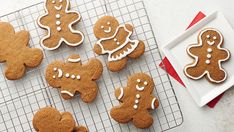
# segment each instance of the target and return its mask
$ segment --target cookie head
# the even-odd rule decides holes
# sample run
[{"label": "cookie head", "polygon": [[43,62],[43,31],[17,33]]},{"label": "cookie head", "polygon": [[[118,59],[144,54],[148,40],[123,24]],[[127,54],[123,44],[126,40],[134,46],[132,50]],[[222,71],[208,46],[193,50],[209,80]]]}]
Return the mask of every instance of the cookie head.
[{"label": "cookie head", "polygon": [[199,39],[201,39],[201,41],[205,44],[207,44],[211,46],[213,45],[217,45],[221,43],[222,43],[223,39],[222,35],[218,30],[214,29],[204,29],[201,33]]},{"label": "cookie head", "polygon": [[140,73],[136,74],[130,77],[128,84],[129,84],[131,88],[132,87],[136,88],[133,90],[139,92],[144,91],[148,93],[151,93],[153,91],[153,87],[154,85],[153,81],[151,77],[143,73]]},{"label": "cookie head", "polygon": [[119,23],[116,19],[117,18],[115,18],[111,16],[105,16],[101,18],[95,23],[94,29],[94,33],[97,39],[98,38],[105,38],[113,36],[115,34],[117,27],[118,29]]},{"label": "cookie head", "polygon": [[67,0],[47,0],[46,3],[46,5],[47,9],[55,11],[65,10],[67,6],[68,3]]}]

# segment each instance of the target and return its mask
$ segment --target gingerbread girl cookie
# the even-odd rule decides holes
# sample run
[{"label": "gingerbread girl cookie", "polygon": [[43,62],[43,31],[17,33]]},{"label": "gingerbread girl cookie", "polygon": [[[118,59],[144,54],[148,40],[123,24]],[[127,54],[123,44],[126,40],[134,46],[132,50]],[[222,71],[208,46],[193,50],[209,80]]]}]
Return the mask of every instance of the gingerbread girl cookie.
[{"label": "gingerbread girl cookie", "polygon": [[228,50],[224,48],[221,48],[223,44],[224,40],[223,36],[222,36],[221,32],[216,29],[211,28],[207,28],[203,30],[199,33],[198,40],[198,44],[191,45],[187,48],[187,52],[191,57],[195,59],[195,61],[184,68],[185,75],[190,78],[196,80],[201,79],[204,75],[210,82],[215,83],[220,83],[226,80],[227,76],[227,75],[226,71],[222,68],[221,63],[228,60],[230,58],[230,54]]},{"label": "gingerbread girl cookie", "polygon": [[113,108],[111,110],[110,114],[112,118],[116,121],[120,123],[127,123],[132,120],[134,125],[139,128],[147,128],[151,126],[153,122],[153,117],[149,114],[148,110],[152,110],[157,108],[159,104],[157,99],[152,94],[154,87],[154,83],[152,78],[146,74],[142,73],[138,73],[129,77],[127,87],[123,88],[119,88],[115,90],[115,94],[116,98],[122,103],[120,105]]},{"label": "gingerbread girl cookie", "polygon": [[95,81],[100,78],[101,75],[103,70],[103,67],[101,63],[98,59],[90,59],[86,64],[82,64],[79,55],[71,55],[66,61],[65,63],[60,61],[56,61],[50,64],[46,69],[46,79],[50,86],[54,87],[55,88],[61,88],[61,93],[63,98],[65,99],[69,99],[73,97],[74,97],[75,93],[79,93],[82,100],[87,103],[91,102],[96,98],[98,90],[98,86],[96,82]]},{"label": "gingerbread girl cookie", "polygon": [[75,120],[74,120],[72,116],[69,112],[65,112],[61,113],[56,109],[51,107],[46,107],[41,109],[34,115],[33,120],[33,125],[34,129],[38,132],[86,132],[88,131],[86,127],[82,126],[76,126]]},{"label": "gingerbread girl cookie", "polygon": [[15,33],[13,26],[11,24],[4,22],[0,22],[0,62],[6,62],[6,66],[5,75],[7,79],[12,80],[16,80],[22,78],[25,73],[26,69],[26,67],[33,68],[39,66],[43,58],[43,54],[41,50],[36,48],[30,48],[28,47],[29,41],[29,32],[24,30]]},{"label": "gingerbread girl cookie", "polygon": [[73,29],[72,26],[80,21],[81,17],[81,15],[77,12],[73,11],[69,11],[69,0],[46,0],[45,5],[46,14],[45,14],[38,19],[38,23],[40,27],[47,30],[48,31],[48,35],[43,38],[42,39],[40,43],[43,48],[49,50],[54,50],[58,48],[63,42],[70,46],[76,46],[80,45],[83,41],[84,40],[84,36],[82,32]]},{"label": "gingerbread girl cookie", "polygon": [[95,45],[94,46],[94,52],[100,55],[104,54],[108,54],[108,67],[111,71],[115,72],[119,71],[124,68],[127,62],[128,58],[137,58],[141,56],[144,52],[145,50],[145,46],[143,41],[139,40],[131,40],[130,37],[132,35],[133,31],[133,26],[129,24],[121,25],[119,25],[119,23],[114,17],[110,16],[105,16],[103,17],[97,21],[94,27],[94,32],[95,36],[99,39]]}]

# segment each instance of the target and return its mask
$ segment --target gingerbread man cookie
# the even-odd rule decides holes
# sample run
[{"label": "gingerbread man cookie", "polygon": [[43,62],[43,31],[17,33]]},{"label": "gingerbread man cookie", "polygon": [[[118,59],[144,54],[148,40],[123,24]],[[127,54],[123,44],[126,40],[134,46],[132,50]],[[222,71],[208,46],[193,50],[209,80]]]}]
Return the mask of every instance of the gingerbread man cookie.
[{"label": "gingerbread man cookie", "polygon": [[199,33],[198,40],[198,44],[191,45],[187,48],[187,52],[191,57],[195,59],[195,61],[184,68],[185,75],[190,78],[196,80],[201,79],[204,75],[210,82],[215,83],[220,83],[226,80],[227,76],[227,75],[226,71],[222,68],[221,63],[228,60],[230,58],[230,54],[228,50],[224,48],[221,48],[223,44],[224,40],[223,36],[222,36],[221,32],[216,29],[211,28],[207,28],[203,30]]},{"label": "gingerbread man cookie", "polygon": [[94,32],[95,36],[99,39],[95,45],[94,46],[94,52],[100,55],[104,54],[108,54],[108,67],[111,71],[115,72],[119,71],[124,68],[127,62],[128,58],[137,58],[141,56],[144,52],[145,50],[145,46],[143,41],[139,40],[131,40],[130,37],[132,35],[133,31],[133,27],[131,24],[119,25],[119,23],[114,17],[110,16],[105,16],[103,17],[97,21],[94,27]]},{"label": "gingerbread man cookie", "polygon": [[46,14],[45,14],[38,19],[38,23],[40,27],[47,30],[48,31],[48,35],[43,38],[42,39],[40,43],[43,48],[49,50],[54,50],[58,48],[63,42],[70,46],[76,46],[80,45],[83,41],[84,40],[84,36],[82,32],[73,29],[72,26],[80,21],[81,17],[81,15],[77,12],[73,11],[69,11],[69,0],[46,0],[45,5]]},{"label": "gingerbread man cookie", "polygon": [[154,83],[152,78],[146,74],[142,73],[138,73],[129,77],[127,87],[123,88],[119,88],[115,90],[115,94],[116,98],[122,103],[120,105],[113,108],[111,110],[110,114],[112,118],[116,121],[120,123],[127,123],[132,120],[134,125],[139,128],[147,128],[151,126],[153,122],[153,117],[149,114],[148,110],[152,110],[157,108],[159,104],[157,99],[152,94],[154,86]]},{"label": "gingerbread man cookie", "polygon": [[6,66],[5,75],[7,79],[12,80],[16,80],[22,78],[25,73],[26,69],[26,67],[33,68],[39,66],[43,58],[43,54],[41,50],[36,48],[30,48],[28,47],[29,41],[29,32],[24,30],[15,33],[13,26],[11,24],[4,22],[0,22],[0,62],[6,62]]},{"label": "gingerbread man cookie", "polygon": [[46,107],[41,109],[34,115],[33,120],[33,125],[34,129],[38,132],[86,132],[88,131],[86,127],[82,126],[76,126],[75,120],[74,120],[72,116],[69,112],[65,112],[61,113],[56,109],[51,107]]},{"label": "gingerbread man cookie", "polygon": [[96,82],[95,81],[100,78],[101,75],[103,70],[103,67],[101,63],[98,59],[90,59],[87,63],[82,65],[79,55],[71,55],[66,61],[65,63],[60,61],[56,61],[52,63],[47,67],[46,72],[46,79],[50,86],[57,88],[61,88],[61,93],[63,98],[65,99],[69,99],[73,97],[74,97],[75,93],[79,93],[82,100],[87,103],[91,102],[96,98],[98,90],[98,86]]}]

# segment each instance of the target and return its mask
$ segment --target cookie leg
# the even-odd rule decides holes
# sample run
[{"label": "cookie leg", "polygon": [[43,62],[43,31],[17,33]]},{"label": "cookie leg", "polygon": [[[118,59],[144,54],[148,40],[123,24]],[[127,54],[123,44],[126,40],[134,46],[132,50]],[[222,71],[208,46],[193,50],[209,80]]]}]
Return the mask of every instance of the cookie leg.
[{"label": "cookie leg", "polygon": [[26,52],[25,50],[24,59],[24,61],[25,65],[32,68],[38,66],[41,62],[43,58],[43,54],[41,50],[36,48],[28,48]]},{"label": "cookie leg", "polygon": [[97,82],[92,81],[88,83],[83,83],[83,85],[79,87],[83,87],[78,91],[80,93],[80,97],[82,100],[83,101],[86,103],[90,103],[91,102],[96,98],[98,91],[98,87],[96,83]]},{"label": "cookie leg", "polygon": [[7,69],[5,71],[5,75],[7,79],[12,80],[16,80],[22,78],[25,73],[25,67],[23,63],[8,63],[7,65]]},{"label": "cookie leg", "polygon": [[132,120],[132,114],[131,116],[132,112],[130,112],[130,111],[120,107],[113,107],[110,112],[111,117],[117,122],[122,123],[127,123]]},{"label": "cookie leg", "polygon": [[72,131],[75,132],[88,132],[87,128],[83,126],[79,126],[75,127],[76,128]]},{"label": "cookie leg", "polygon": [[42,47],[46,49],[51,49],[49,50],[54,49],[55,49],[59,47],[61,42],[60,43],[61,38],[57,36],[53,35],[55,36],[51,35],[50,37],[42,40],[41,43]]},{"label": "cookie leg", "polygon": [[107,63],[109,64],[107,64],[109,69],[113,72],[117,72],[123,69],[126,65],[128,58],[126,57],[118,61],[112,61]]},{"label": "cookie leg", "polygon": [[224,81],[225,80],[226,74],[224,71],[217,68],[214,70],[210,71],[210,76],[212,80],[219,82],[220,81]]},{"label": "cookie leg", "polygon": [[84,37],[82,33],[78,31],[77,31],[73,33],[71,32],[67,32],[67,33],[63,35],[63,37],[68,45],[72,46],[76,46],[82,43],[84,39]]},{"label": "cookie leg", "polygon": [[187,76],[193,79],[200,79],[204,73],[205,71],[204,67],[199,67],[199,65],[192,67],[186,67],[184,70],[184,71],[186,75]]},{"label": "cookie leg", "polygon": [[145,51],[145,46],[144,42],[140,40],[139,43],[139,44],[135,50],[130,54],[129,53],[128,57],[133,58],[137,58],[142,55]]},{"label": "cookie leg", "polygon": [[133,124],[138,128],[146,128],[150,127],[153,123],[153,119],[152,116],[148,113],[150,112],[144,111],[142,112],[140,112],[135,115],[133,119]]}]

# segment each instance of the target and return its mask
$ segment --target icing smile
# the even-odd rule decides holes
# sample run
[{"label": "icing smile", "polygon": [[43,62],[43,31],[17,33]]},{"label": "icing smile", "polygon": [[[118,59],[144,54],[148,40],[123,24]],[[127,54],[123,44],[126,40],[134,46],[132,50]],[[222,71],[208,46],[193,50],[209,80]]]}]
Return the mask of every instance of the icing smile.
[{"label": "icing smile", "polygon": [[54,6],[54,8],[57,10],[61,10],[62,9],[62,5],[58,6]]},{"label": "icing smile", "polygon": [[215,44],[215,41],[207,41],[208,44],[211,45]]},{"label": "icing smile", "polygon": [[145,87],[144,86],[140,87],[139,85],[136,85],[136,89],[140,91],[144,90]]},{"label": "icing smile", "polygon": [[103,31],[106,33],[110,33],[111,31],[111,27],[110,27],[106,30]]}]

